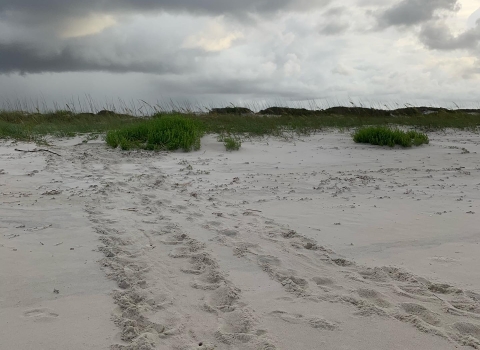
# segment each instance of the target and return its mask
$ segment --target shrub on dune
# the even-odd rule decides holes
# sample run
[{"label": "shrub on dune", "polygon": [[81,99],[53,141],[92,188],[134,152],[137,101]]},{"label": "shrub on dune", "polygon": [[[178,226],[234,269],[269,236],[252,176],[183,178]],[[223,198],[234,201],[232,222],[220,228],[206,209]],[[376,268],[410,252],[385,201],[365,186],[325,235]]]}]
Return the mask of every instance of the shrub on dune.
[{"label": "shrub on dune", "polygon": [[194,119],[181,116],[159,116],[140,124],[127,126],[116,130],[109,131],[106,137],[106,141],[108,145],[115,148],[119,146],[124,150],[132,149],[163,150],[176,150],[181,149],[185,151],[197,150],[200,149],[200,140],[203,133],[198,123]]},{"label": "shrub on dune", "polygon": [[405,132],[398,129],[391,129],[387,127],[367,127],[357,130],[353,135],[353,140],[357,143],[369,143],[373,145],[387,146],[393,147],[397,145],[404,147],[410,147],[413,145],[418,146],[422,144],[428,144],[429,142],[428,136],[422,133],[415,131],[411,131]]},{"label": "shrub on dune", "polygon": [[220,134],[217,138],[218,141],[223,143],[227,151],[237,151],[240,149],[241,145],[241,140],[239,136],[235,135],[230,135]]},{"label": "shrub on dune", "polygon": [[238,139],[231,137],[226,137],[224,140],[224,144],[227,151],[230,151],[239,150],[241,146],[241,141]]}]

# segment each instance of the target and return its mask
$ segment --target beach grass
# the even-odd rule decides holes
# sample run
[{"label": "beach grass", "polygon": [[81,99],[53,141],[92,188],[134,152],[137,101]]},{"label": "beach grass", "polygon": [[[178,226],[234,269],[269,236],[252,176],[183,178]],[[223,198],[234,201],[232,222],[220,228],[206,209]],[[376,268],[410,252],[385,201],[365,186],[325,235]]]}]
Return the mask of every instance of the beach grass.
[{"label": "beach grass", "polygon": [[66,111],[61,111],[46,113],[38,113],[6,112],[0,112],[0,138],[6,138],[24,141],[38,141],[49,135],[57,137],[71,137],[80,134],[102,133],[122,126],[142,123],[144,119],[123,114],[116,114],[98,115],[90,113],[82,113],[76,114]]},{"label": "beach grass", "polygon": [[[116,112],[95,113],[76,113],[69,110],[58,110],[44,113],[0,110],[0,139],[10,139],[26,141],[43,142],[46,136],[69,137],[81,134],[107,134],[107,142],[111,145],[116,145],[126,149],[135,148],[157,149],[162,147],[169,149],[176,147],[192,150],[199,134],[211,134],[247,137],[266,136],[283,136],[288,134],[307,135],[320,131],[330,129],[348,130],[372,126],[399,127],[425,132],[451,128],[478,131],[480,127],[480,110],[460,110],[413,108],[406,108],[395,110],[384,110],[354,107],[334,107],[323,110],[269,108],[277,114],[260,114],[256,113],[238,114],[199,113],[189,112],[182,113],[165,111],[141,116]],[[195,135],[189,134],[184,137],[168,135],[169,131],[160,131],[160,129],[177,118],[184,125],[195,125]],[[175,141],[164,141],[169,138],[176,138]],[[413,137],[413,144],[418,141]],[[175,128],[181,128],[178,124]]]},{"label": "beach grass", "polygon": [[158,150],[174,150],[181,149],[185,151],[198,150],[200,147],[200,139],[203,134],[203,130],[200,124],[197,120],[179,115],[170,116],[160,115],[153,116],[153,118],[134,125],[123,126],[113,130],[109,130],[106,135],[106,141],[108,145],[115,148],[120,147],[124,150],[135,149]]},{"label": "beach grass", "polygon": [[241,141],[238,137],[230,136],[225,136],[227,137],[223,137],[222,141],[223,141],[225,148],[228,151],[237,151],[240,149],[241,145]]},{"label": "beach grass", "polygon": [[419,146],[423,144],[428,144],[429,140],[427,135],[413,130],[407,131],[400,130],[396,128],[392,129],[387,127],[366,127],[358,129],[353,135],[353,140],[357,143],[368,143],[374,145],[394,147],[395,145],[399,145],[403,147],[411,147],[412,145]]},{"label": "beach grass", "polygon": [[245,115],[213,115],[207,114],[198,117],[205,126],[207,132],[218,134],[245,134],[251,136],[262,136],[266,135],[281,136],[286,132],[293,132],[300,135],[306,135],[331,128],[343,130],[368,126],[397,126],[413,128],[423,131],[430,131],[441,130],[450,128],[475,130],[480,127],[480,114],[465,112],[445,111],[429,114],[417,113],[410,111],[400,114],[379,113],[367,109],[363,111],[353,108],[344,108],[335,112],[326,111],[319,111],[315,113],[294,115],[290,114],[272,115],[249,114]]}]

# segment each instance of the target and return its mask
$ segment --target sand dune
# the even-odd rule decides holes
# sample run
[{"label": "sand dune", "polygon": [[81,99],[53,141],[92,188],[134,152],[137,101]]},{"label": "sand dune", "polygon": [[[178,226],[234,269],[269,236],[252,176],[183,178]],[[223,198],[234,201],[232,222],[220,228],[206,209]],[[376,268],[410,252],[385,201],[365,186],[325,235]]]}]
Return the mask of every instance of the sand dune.
[{"label": "sand dune", "polygon": [[389,149],[353,144],[348,134],[330,132],[293,140],[264,139],[245,142],[240,152],[228,153],[212,136],[203,139],[201,151],[190,153],[121,152],[107,148],[102,142],[57,141],[52,149],[62,155],[14,152],[19,145],[4,143],[1,149],[2,165],[1,183],[0,290],[0,348],[36,349],[33,344],[42,341],[46,349],[74,349],[264,349],[423,349],[480,348],[480,233],[479,228],[480,170],[480,137],[473,133],[455,131],[430,134],[431,145],[409,149]]}]

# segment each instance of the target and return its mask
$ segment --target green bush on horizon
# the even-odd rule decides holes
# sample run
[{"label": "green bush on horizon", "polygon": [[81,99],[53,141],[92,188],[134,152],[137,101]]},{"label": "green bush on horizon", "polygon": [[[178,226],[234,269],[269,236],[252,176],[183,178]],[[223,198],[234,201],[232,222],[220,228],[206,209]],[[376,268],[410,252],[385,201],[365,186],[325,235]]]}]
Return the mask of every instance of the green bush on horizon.
[{"label": "green bush on horizon", "polygon": [[169,150],[171,151],[180,149],[186,151],[196,150],[200,149],[200,140],[204,132],[196,120],[179,116],[155,116],[154,118],[135,125],[131,125],[107,132],[106,141],[108,145],[114,148],[119,147],[124,150],[136,149],[157,150]]},{"label": "green bush on horizon", "polygon": [[359,143],[368,143],[374,145],[387,146],[394,147],[395,145],[399,145],[403,147],[410,147],[413,145],[418,146],[422,144],[428,144],[429,140],[427,135],[416,131],[407,131],[407,132],[397,129],[391,129],[387,127],[366,127],[357,130],[353,135],[354,142]]}]

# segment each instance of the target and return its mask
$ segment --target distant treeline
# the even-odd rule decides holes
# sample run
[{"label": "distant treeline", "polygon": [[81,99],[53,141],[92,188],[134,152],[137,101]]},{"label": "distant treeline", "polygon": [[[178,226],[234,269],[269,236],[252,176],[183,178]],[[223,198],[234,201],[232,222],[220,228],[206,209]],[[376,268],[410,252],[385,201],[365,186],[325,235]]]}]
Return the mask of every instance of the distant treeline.
[{"label": "distant treeline", "polygon": [[339,106],[321,110],[311,110],[303,108],[275,107],[270,107],[262,110],[256,113],[248,108],[242,107],[236,107],[214,108],[210,110],[209,114],[226,115],[230,115],[234,114],[239,115],[257,114],[258,115],[275,115],[279,116],[283,115],[298,116],[328,115],[377,116],[381,117],[398,116],[405,116],[426,115],[436,113],[459,114],[476,114],[480,115],[480,109],[451,109],[432,107],[408,107],[391,110],[387,110],[359,107],[343,107]]}]

